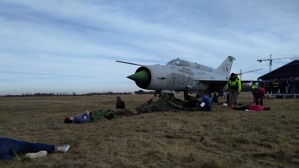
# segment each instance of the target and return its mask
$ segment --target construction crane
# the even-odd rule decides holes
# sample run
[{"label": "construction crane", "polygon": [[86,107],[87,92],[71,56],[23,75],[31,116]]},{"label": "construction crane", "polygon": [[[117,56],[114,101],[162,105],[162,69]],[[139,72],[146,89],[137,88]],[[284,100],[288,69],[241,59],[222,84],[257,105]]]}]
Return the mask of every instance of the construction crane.
[{"label": "construction crane", "polygon": [[276,58],[272,58],[272,54],[270,54],[270,58],[268,59],[258,59],[257,61],[261,63],[263,61],[269,61],[269,72],[273,71],[272,70],[272,61],[275,60],[290,59],[299,59],[299,56],[286,57]]}]

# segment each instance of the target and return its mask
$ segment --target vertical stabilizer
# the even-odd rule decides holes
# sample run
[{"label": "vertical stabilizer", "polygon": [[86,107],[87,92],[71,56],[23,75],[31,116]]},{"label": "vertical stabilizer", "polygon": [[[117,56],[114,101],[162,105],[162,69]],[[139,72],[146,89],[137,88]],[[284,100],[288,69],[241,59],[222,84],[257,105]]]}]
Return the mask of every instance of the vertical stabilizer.
[{"label": "vertical stabilizer", "polygon": [[221,74],[227,76],[231,75],[230,74],[231,69],[233,62],[235,59],[234,57],[230,56],[228,56],[223,62],[216,70]]}]

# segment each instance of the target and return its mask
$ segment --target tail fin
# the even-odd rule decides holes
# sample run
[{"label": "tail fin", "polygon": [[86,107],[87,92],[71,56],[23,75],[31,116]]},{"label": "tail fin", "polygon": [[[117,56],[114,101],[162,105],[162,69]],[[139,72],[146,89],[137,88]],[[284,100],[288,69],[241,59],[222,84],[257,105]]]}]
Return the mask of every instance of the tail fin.
[{"label": "tail fin", "polygon": [[231,75],[230,74],[231,69],[233,62],[235,59],[234,57],[230,56],[228,56],[216,70],[221,74],[227,76]]}]

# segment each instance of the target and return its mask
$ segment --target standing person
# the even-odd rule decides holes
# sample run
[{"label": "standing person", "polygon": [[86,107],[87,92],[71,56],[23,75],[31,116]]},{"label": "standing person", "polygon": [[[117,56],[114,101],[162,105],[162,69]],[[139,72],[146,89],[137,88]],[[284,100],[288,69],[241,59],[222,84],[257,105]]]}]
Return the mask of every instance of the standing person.
[{"label": "standing person", "polygon": [[0,160],[9,160],[13,159],[16,155],[25,155],[26,157],[33,158],[43,157],[47,155],[47,153],[51,153],[60,152],[65,153],[69,150],[70,146],[71,145],[64,145],[60,146],[48,144],[40,143],[34,143],[12,139],[13,138],[0,137]]},{"label": "standing person", "polygon": [[253,92],[253,96],[254,102],[256,105],[260,105],[263,106],[263,102],[264,96],[266,92],[264,88],[260,87],[256,87],[258,88],[254,88]]},{"label": "standing person", "polygon": [[211,111],[211,100],[206,94],[200,93],[202,97],[202,99],[200,103],[199,104],[199,111]]},{"label": "standing person", "polygon": [[295,78],[294,82],[294,86],[295,88],[294,93],[299,93],[299,76]]},{"label": "standing person", "polygon": [[272,89],[272,93],[274,94],[277,94],[279,90],[280,85],[278,80],[276,79],[274,79],[273,82],[272,87],[273,85]]},{"label": "standing person", "polygon": [[154,99],[157,99],[157,92],[155,92],[154,95]]},{"label": "standing person", "polygon": [[227,83],[229,95],[229,99],[228,106],[231,107],[237,107],[239,102],[239,99],[238,98],[241,91],[241,81],[238,76],[237,74],[231,73],[229,80]]},{"label": "standing person", "polygon": [[279,83],[280,83],[279,87],[280,93],[284,93],[282,94],[286,93],[287,83],[287,81],[285,77],[284,79],[280,79]]},{"label": "standing person", "polygon": [[125,105],[124,101],[122,100],[120,96],[117,96],[116,109],[122,109],[126,108]]},{"label": "standing person", "polygon": [[265,89],[267,94],[273,93],[272,92],[272,85],[271,81],[266,81],[265,84]]},{"label": "standing person", "polygon": [[295,93],[295,82],[294,78],[291,77],[290,84],[290,93]]},{"label": "standing person", "polygon": [[[254,98],[254,92],[256,88],[258,88],[254,82],[252,86],[251,87],[252,94],[253,96],[253,100]],[[254,102],[255,102],[255,101],[254,100]]]}]

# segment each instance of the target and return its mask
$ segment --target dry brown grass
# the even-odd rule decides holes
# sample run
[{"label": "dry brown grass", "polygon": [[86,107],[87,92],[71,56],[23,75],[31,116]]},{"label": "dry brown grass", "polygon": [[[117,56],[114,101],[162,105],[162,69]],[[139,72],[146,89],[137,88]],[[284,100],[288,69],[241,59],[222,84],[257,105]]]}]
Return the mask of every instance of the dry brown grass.
[{"label": "dry brown grass", "polygon": [[[18,157],[11,161],[0,161],[0,167],[200,167],[204,168],[259,167],[299,167],[299,101],[295,99],[265,99],[265,105],[270,106],[272,111],[253,112],[235,111],[221,105],[214,105],[211,112],[161,112],[149,113],[109,120],[103,120],[95,123],[85,124],[63,124],[63,118],[67,115],[72,115],[82,112],[87,105],[89,109],[104,109],[113,108],[115,103],[115,96],[89,96],[85,97],[50,97],[0,98],[0,136],[9,137],[27,141],[57,144],[63,144],[67,143],[72,146],[68,154],[51,154],[47,157],[34,160],[27,160],[22,157]],[[128,95],[122,97],[126,103],[127,107],[132,108],[143,103],[153,95]],[[248,104],[252,101],[249,93],[241,93],[241,103]]]}]

